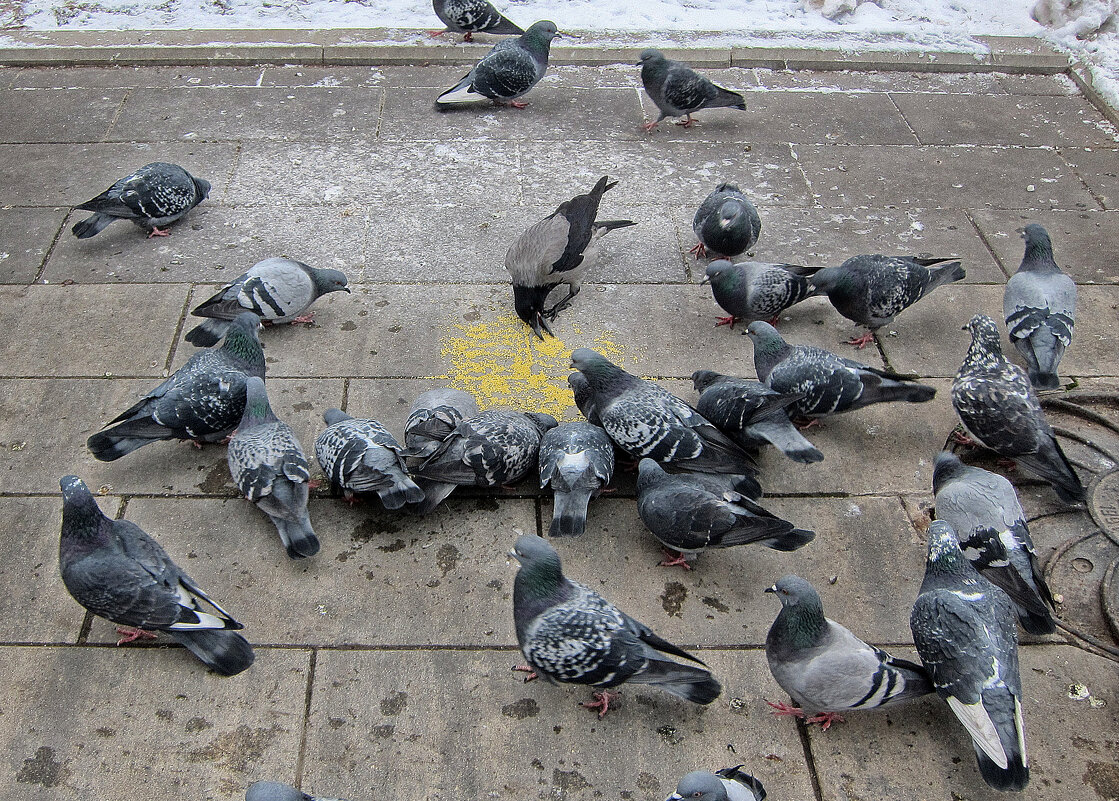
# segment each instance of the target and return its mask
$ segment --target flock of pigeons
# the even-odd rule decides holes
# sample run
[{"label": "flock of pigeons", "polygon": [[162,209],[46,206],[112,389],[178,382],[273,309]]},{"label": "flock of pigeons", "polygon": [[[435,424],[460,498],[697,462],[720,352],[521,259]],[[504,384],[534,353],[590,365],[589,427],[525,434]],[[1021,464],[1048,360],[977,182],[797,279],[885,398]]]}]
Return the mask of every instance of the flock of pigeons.
[{"label": "flock of pigeons", "polygon": [[[798,429],[825,416],[888,401],[927,402],[935,389],[817,347],[788,344],[773,326],[781,312],[809,296],[826,295],[839,313],[869,330],[849,344],[865,347],[877,330],[937,287],[965,277],[959,261],[863,254],[826,269],[733,260],[754,246],[762,230],[759,213],[737,186],[724,182],[705,199],[695,215],[696,257],[713,256],[705,273],[728,324],[746,322],[759,381],[699,370],[691,378],[700,397],[695,407],[587,348],[574,350],[569,385],[586,421],[560,424],[550,415],[493,409],[481,412],[470,394],[445,387],[424,392],[412,405],[401,445],[381,423],[326,409],[314,454],[333,487],[352,501],[355,494],[376,493],[386,508],[430,512],[459,485],[494,487],[515,483],[535,469],[555,494],[551,537],[583,535],[589,501],[610,484],[618,453],[637,464],[637,513],[672,557],[661,564],[692,568],[703,550],[753,544],[794,551],[816,537],[763,508],[755,455],[768,444],[802,464],[826,458]],[[765,642],[770,672],[797,705],[772,704],[776,713],[830,726],[843,712],[880,706],[936,691],[971,734],[981,775],[994,789],[1021,790],[1028,782],[1015,623],[1035,634],[1054,632],[1053,598],[1042,578],[1021,506],[1011,482],[944,452],[937,456],[934,477],[937,519],[929,528],[926,573],[910,620],[921,665],[890,656],[824,616],[819,596],[808,582],[790,574],[769,587],[782,604]],[[87,440],[94,457],[110,462],[158,439],[227,442],[230,474],[238,489],[271,519],[290,558],[312,557],[321,547],[306,510],[312,471],[297,439],[268,405],[260,324],[305,321],[308,307],[322,294],[349,290],[345,274],[280,257],[259,262],[192,312],[204,321],[186,335],[200,349],[175,373]],[[1049,427],[1034,390],[1059,387],[1058,364],[1072,337],[1076,287],[1057,267],[1045,229],[1030,224],[1021,268],[1007,283],[1004,309],[1008,333],[1029,367],[1028,374],[1003,357],[997,323],[977,314],[967,326],[973,340],[951,389],[962,424],[960,441],[988,448],[1049,482],[1065,503],[1084,501],[1084,488]],[[515,542],[514,622],[528,677],[595,686],[595,700],[584,704],[605,716],[624,682],[650,684],[696,704],[710,704],[723,689],[701,660],[661,638],[591,589],[564,576],[558,551],[544,538],[522,534]],[[61,575],[70,594],[91,612],[121,625],[122,643],[163,630],[220,675],[234,675],[252,666],[254,654],[237,621],[176,565],[153,538],[129,521],[108,519],[78,476],[62,477]],[[589,193],[572,198],[514,240],[506,256],[517,314],[542,340],[556,314],[571,305],[606,233],[635,222],[596,219],[603,194],[615,185],[604,176]],[[115,219],[129,219],[156,235],[207,197],[210,185],[175,165],[157,162],[141,168],[79,208],[94,212],[72,229],[79,238],[92,237]],[[514,101],[541,77],[555,26],[545,21],[495,49],[439,103],[484,97]],[[685,115],[705,105],[734,105],[728,94],[685,67],[646,50],[641,76],[663,115]],[[737,767],[685,775],[672,797],[760,801],[766,794],[758,781]],[[477,0],[435,0],[435,8],[450,30],[520,33],[488,4]],[[309,799],[288,786],[262,781],[249,789],[248,801]],[[568,294],[549,308],[546,299],[562,283]],[[681,101],[680,85],[703,102]]]}]

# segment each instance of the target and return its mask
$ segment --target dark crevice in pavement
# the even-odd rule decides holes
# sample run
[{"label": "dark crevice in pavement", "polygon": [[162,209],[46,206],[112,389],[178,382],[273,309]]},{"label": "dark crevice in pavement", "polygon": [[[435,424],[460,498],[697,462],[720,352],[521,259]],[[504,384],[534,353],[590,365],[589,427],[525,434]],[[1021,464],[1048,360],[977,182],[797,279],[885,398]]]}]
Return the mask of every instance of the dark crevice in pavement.
[{"label": "dark crevice in pavement", "polygon": [[304,704],[304,714],[300,734],[300,741],[296,757],[295,776],[295,786],[299,788],[302,784],[308,735],[308,731],[310,726],[313,691],[318,653],[317,649],[311,649],[306,681],[306,688]]},{"label": "dark crevice in pavement", "polygon": [[56,246],[65,232],[68,219],[68,215],[64,215],[57,230],[51,240],[48,246],[45,250],[44,255],[32,284],[41,284],[46,271],[48,262],[52,255]]},{"label": "dark crevice in pavement", "polygon": [[818,774],[807,730],[807,724],[801,719],[796,719],[796,725],[798,734],[802,747],[804,758],[815,797],[819,801],[823,801],[824,797],[822,791],[822,786]]},{"label": "dark crevice in pavement", "polygon": [[965,216],[971,224],[976,234],[1003,274],[1009,278],[1011,273],[998,254],[974,218],[969,210],[963,210]]},{"label": "dark crevice in pavement", "polygon": [[894,97],[894,93],[887,91],[885,94],[886,97],[894,107],[914,138],[916,144],[925,144],[921,140],[919,135],[907,118],[905,114],[896,101]]}]

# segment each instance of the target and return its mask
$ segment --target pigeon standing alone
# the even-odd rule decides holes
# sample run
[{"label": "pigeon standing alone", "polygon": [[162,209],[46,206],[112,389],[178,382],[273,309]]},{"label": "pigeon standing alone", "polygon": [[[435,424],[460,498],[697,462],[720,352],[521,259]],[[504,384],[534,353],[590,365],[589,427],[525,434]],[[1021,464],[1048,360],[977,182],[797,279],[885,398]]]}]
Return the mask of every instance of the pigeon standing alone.
[{"label": "pigeon standing alone", "polygon": [[550,536],[570,536],[581,535],[585,532],[588,504],[611,480],[615,464],[613,443],[600,427],[586,422],[570,422],[561,424],[545,433],[540,444],[538,459],[541,489],[550,485],[554,494],[553,518],[549,530]]},{"label": "pigeon standing alone", "polygon": [[376,492],[386,509],[396,510],[408,503],[417,503],[424,500],[424,493],[409,476],[401,448],[396,440],[382,424],[373,419],[357,419],[336,408],[324,411],[323,417],[328,426],[315,440],[316,458],[333,485],[342,489],[346,498],[352,502],[355,492]]},{"label": "pigeon standing alone", "polygon": [[762,225],[758,211],[736,184],[721,183],[706,197],[697,210],[693,219],[693,230],[699,242],[689,251],[698,259],[709,255],[730,259],[747,251],[758,242]]},{"label": "pigeon standing alone", "polygon": [[699,799],[699,801],[765,801],[767,794],[760,780],[742,770],[744,764],[732,767],[724,768],[712,773],[708,771],[693,771],[681,778],[674,793],[668,797],[665,801],[683,801],[683,799]]},{"label": "pigeon standing alone", "polygon": [[664,118],[685,116],[685,121],[675,123],[686,128],[694,124],[691,114],[703,108],[730,107],[742,110],[746,109],[744,98],[741,94],[719,87],[681,62],[669,60],[657,49],[646,49],[640,54],[641,78],[644,88],[661,113],[657,120],[642,125],[644,131],[651,132]]},{"label": "pigeon standing alone", "polygon": [[160,162],[145,165],[126,177],[119,180],[98,196],[74,208],[95,212],[92,216],[75,224],[71,231],[79,240],[94,236],[117,219],[126,219],[149,231],[149,237],[170,235],[160,226],[167,226],[176,221],[208,197],[211,185],[208,181],[194,177],[178,165]]},{"label": "pigeon standing alone", "polygon": [[475,417],[478,413],[477,403],[473,395],[465,391],[446,387],[441,387],[423,392],[412,404],[404,431],[405,455],[424,458],[431,456],[463,420]]},{"label": "pigeon standing alone", "polygon": [[517,39],[500,41],[458,84],[439,95],[434,105],[438,111],[455,105],[489,99],[500,105],[510,105],[523,109],[527,104],[518,100],[542,79],[547,68],[551,41],[559,33],[556,25],[548,20],[535,23]]},{"label": "pigeon standing alone", "polygon": [[728,260],[717,260],[707,264],[705,282],[710,282],[715,301],[729,315],[718,319],[715,326],[728,325],[732,328],[740,320],[751,322],[764,320],[775,326],[781,312],[807,298],[818,294],[809,280],[817,269],[795,265],[748,262],[734,264]]},{"label": "pigeon standing alone", "polygon": [[505,34],[523,34],[524,30],[503,16],[494,6],[485,0],[433,0],[433,9],[436,15],[446,26],[446,30],[433,32],[433,36],[451,32],[463,33],[465,42],[473,42],[473,33],[480,32],[498,35]]}]

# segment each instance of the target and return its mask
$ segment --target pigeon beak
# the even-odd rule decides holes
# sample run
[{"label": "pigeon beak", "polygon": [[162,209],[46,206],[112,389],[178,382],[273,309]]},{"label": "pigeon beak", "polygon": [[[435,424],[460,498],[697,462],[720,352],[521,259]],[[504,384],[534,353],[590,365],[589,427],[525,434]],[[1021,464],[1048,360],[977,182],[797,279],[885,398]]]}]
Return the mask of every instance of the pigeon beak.
[{"label": "pigeon beak", "polygon": [[962,326],[960,330],[963,331],[967,331],[969,326],[965,325],[963,326]]},{"label": "pigeon beak", "polygon": [[701,285],[705,285],[710,283],[710,276],[705,275],[703,279],[700,281]]},{"label": "pigeon beak", "polygon": [[764,590],[765,593],[775,593],[778,591],[776,585],[774,585],[769,587]]},{"label": "pigeon beak", "polygon": [[665,800],[668,801],[682,801],[682,796],[678,793],[674,793]]},{"label": "pigeon beak", "polygon": [[351,294],[352,292],[350,288],[348,287],[342,287],[343,291],[344,291],[348,294]]}]

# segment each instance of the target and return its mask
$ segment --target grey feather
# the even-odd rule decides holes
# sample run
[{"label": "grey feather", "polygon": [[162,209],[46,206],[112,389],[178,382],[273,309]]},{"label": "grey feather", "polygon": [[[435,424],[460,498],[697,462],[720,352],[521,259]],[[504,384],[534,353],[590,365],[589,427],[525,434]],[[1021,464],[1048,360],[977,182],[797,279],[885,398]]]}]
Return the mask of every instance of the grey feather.
[{"label": "grey feather", "polygon": [[577,407],[589,423],[602,427],[594,406],[593,390],[583,374],[577,371],[568,374],[567,381],[572,391],[574,400]]},{"label": "grey feather", "polygon": [[409,476],[401,448],[394,437],[378,421],[370,419],[356,419],[337,409],[327,409],[323,416],[328,426],[315,440],[316,458],[333,485],[342,488],[349,499],[356,493],[376,492],[385,507],[390,510],[399,509],[407,503],[417,503],[424,500],[424,493]]},{"label": "grey feather", "polygon": [[463,420],[476,416],[478,412],[476,400],[470,393],[456,389],[443,387],[423,392],[412,404],[404,431],[405,455],[425,458],[433,454]]},{"label": "grey feather", "polygon": [[694,771],[685,775],[678,783],[675,792],[665,801],[681,801],[686,798],[702,801],[764,801],[767,794],[760,780],[742,770],[743,765],[720,769],[714,773],[706,771]]},{"label": "grey feather", "polygon": [[450,106],[489,99],[502,104],[511,102],[525,94],[543,78],[547,67],[551,41],[558,32],[555,24],[549,21],[540,21],[535,23],[517,39],[500,41],[458,84],[439,95],[435,105],[438,111]]},{"label": "grey feather", "polygon": [[729,259],[747,251],[757,243],[762,225],[757,209],[737,185],[722,182],[707,196],[695,213],[693,220],[693,230],[700,244],[695,249],[697,258],[703,255],[713,255]]},{"label": "grey feather", "polygon": [[734,264],[727,260],[716,260],[706,267],[706,278],[710,282],[715,302],[731,316],[731,325],[740,320],[748,322],[777,319],[780,313],[806,298],[818,294],[811,285],[810,277],[817,270],[796,265],[749,262]]},{"label": "grey feather", "polygon": [[525,31],[506,18],[491,4],[485,0],[433,0],[433,9],[438,18],[446,25],[446,32],[458,32],[468,34],[466,41],[472,41],[471,33],[479,32],[494,34],[521,34]]},{"label": "grey feather", "polygon": [[159,227],[170,225],[208,197],[211,186],[207,180],[195,178],[179,165],[160,162],[145,165],[126,177],[119,180],[98,196],[74,208],[96,212],[93,216],[74,225],[71,231],[79,238],[88,238],[95,235],[116,219],[126,219],[149,231],[150,235],[161,232]]},{"label": "grey feather", "polygon": [[691,125],[691,113],[704,108],[729,107],[745,110],[746,106],[742,95],[714,84],[682,63],[668,59],[658,50],[646,49],[640,54],[641,78],[645,90],[659,109],[660,115],[657,120],[646,125],[646,130],[652,130],[659,122],[667,117],[686,117],[685,125]]},{"label": "grey feather", "polygon": [[600,427],[581,422],[561,423],[545,433],[540,443],[538,460],[541,488],[551,486],[554,494],[553,518],[549,530],[550,536],[568,536],[584,534],[588,504],[611,480],[615,463],[613,443]]}]

